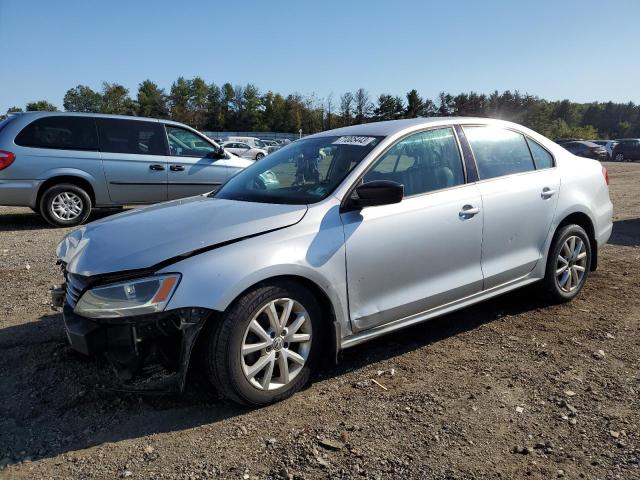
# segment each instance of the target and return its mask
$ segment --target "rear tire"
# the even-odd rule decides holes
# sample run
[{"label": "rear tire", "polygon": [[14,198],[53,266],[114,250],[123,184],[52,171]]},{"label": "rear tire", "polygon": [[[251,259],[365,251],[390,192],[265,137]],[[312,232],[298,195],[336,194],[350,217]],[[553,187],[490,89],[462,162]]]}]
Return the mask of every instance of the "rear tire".
[{"label": "rear tire", "polygon": [[[259,286],[240,297],[227,309],[219,323],[208,330],[204,345],[205,369],[208,379],[222,396],[246,406],[264,406],[287,398],[304,387],[317,363],[322,339],[322,330],[320,308],[314,296],[304,288],[293,282],[279,282]],[[283,328],[273,328],[272,318],[277,318],[276,323]],[[273,311],[277,312],[275,316],[268,314]]]},{"label": "rear tire", "polygon": [[70,227],[79,225],[86,221],[90,214],[92,206],[90,197],[86,191],[77,185],[65,183],[61,183],[50,187],[42,194],[39,207],[40,213],[47,222],[56,227]]},{"label": "rear tire", "polygon": [[567,302],[575,298],[583,287],[590,271],[592,256],[591,244],[588,236],[584,229],[578,225],[573,224],[562,227],[556,234],[549,251],[543,284],[552,302],[558,303]]}]

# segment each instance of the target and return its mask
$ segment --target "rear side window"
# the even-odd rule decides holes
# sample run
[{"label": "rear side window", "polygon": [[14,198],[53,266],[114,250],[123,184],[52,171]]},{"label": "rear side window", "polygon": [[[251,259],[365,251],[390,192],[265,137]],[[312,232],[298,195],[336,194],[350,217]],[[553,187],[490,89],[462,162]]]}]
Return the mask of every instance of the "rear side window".
[{"label": "rear side window", "polygon": [[27,147],[93,151],[98,149],[96,130],[94,119],[90,117],[70,116],[48,116],[36,120],[29,124],[16,136],[15,144]]},{"label": "rear side window", "polygon": [[480,179],[488,179],[516,173],[536,170],[524,135],[513,131],[501,128],[480,126],[466,126],[464,130],[477,163]]},{"label": "rear side window", "polygon": [[527,142],[529,146],[531,153],[533,157],[536,169],[550,168],[554,166],[554,161],[552,155],[545,149],[540,145],[534,141],[527,137]]},{"label": "rear side window", "polygon": [[100,143],[100,151],[105,152],[132,154],[155,155],[166,155],[167,153],[163,127],[161,123],[131,120],[125,120],[105,118],[97,118],[96,121],[98,128]]}]

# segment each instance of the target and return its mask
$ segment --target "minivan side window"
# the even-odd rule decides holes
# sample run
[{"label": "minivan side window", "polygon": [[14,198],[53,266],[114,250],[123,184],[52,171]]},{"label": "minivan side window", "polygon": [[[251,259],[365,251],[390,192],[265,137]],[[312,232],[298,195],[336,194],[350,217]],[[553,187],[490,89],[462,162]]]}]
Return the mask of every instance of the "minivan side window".
[{"label": "minivan side window", "polygon": [[526,138],[527,142],[534,160],[535,165],[536,169],[540,169],[551,168],[554,166],[554,161],[552,156],[549,152],[536,142],[529,138]]},{"label": "minivan side window", "polygon": [[507,175],[536,170],[524,135],[507,129],[490,126],[465,126],[464,130],[468,141],[472,149],[477,164],[480,180],[488,179]]},{"label": "minivan side window", "polygon": [[458,145],[453,132],[452,128],[440,128],[410,135],[393,146],[377,160],[373,167],[363,177],[364,182],[379,180],[390,180],[404,185],[406,197],[455,186],[465,183],[465,177]]},{"label": "minivan side window", "polygon": [[22,129],[15,139],[17,145],[29,147],[74,150],[93,151],[98,150],[98,141],[94,119],[90,117],[74,116],[47,116],[35,120]]},{"label": "minivan side window", "polygon": [[166,155],[166,144],[161,123],[132,120],[125,120],[110,118],[97,118],[96,121],[98,127],[100,150],[104,152],[131,154],[156,155]]},{"label": "minivan side window", "polygon": [[204,157],[215,150],[213,146],[202,138],[194,133],[183,128],[165,125],[169,144],[170,155],[174,156],[197,157]]}]

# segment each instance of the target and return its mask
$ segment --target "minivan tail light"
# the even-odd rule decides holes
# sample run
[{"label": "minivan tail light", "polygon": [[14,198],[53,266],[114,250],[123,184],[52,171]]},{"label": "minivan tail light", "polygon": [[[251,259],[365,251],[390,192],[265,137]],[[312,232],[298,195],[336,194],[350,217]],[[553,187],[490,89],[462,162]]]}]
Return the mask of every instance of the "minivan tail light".
[{"label": "minivan tail light", "polygon": [[0,150],[0,170],[2,170],[6,168],[10,165],[12,164],[15,159],[16,158],[14,153],[8,151]]},{"label": "minivan tail light", "polygon": [[609,177],[607,168],[603,166],[602,169],[602,173],[604,177],[607,186],[608,184],[609,186]]}]

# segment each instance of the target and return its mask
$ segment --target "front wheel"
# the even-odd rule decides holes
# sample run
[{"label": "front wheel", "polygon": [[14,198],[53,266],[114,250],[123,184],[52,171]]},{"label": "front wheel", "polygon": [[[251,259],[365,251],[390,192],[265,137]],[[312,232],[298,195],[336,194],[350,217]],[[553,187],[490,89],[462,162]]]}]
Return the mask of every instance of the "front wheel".
[{"label": "front wheel", "polygon": [[580,291],[584,285],[590,271],[592,254],[589,237],[583,228],[576,224],[563,227],[556,235],[550,249],[547,261],[544,283],[547,291],[554,302],[564,302],[571,301]]},{"label": "front wheel", "polygon": [[615,156],[615,161],[622,162],[626,161],[623,153],[616,153]]},{"label": "front wheel", "polygon": [[48,188],[42,195],[40,202],[40,212],[47,222],[55,226],[62,227],[70,227],[82,224],[90,215],[92,206],[90,197],[85,190],[76,185],[63,183]]},{"label": "front wheel", "polygon": [[264,159],[264,154],[260,153],[257,153],[255,157],[255,160],[258,161],[262,159],[263,157]]},{"label": "front wheel", "polygon": [[260,286],[239,298],[224,314],[219,324],[210,328],[205,349],[205,366],[208,378],[223,396],[242,404],[250,406],[261,406],[285,399],[301,389],[308,381],[317,361],[322,333],[320,311],[317,301],[309,291],[291,281]]}]

